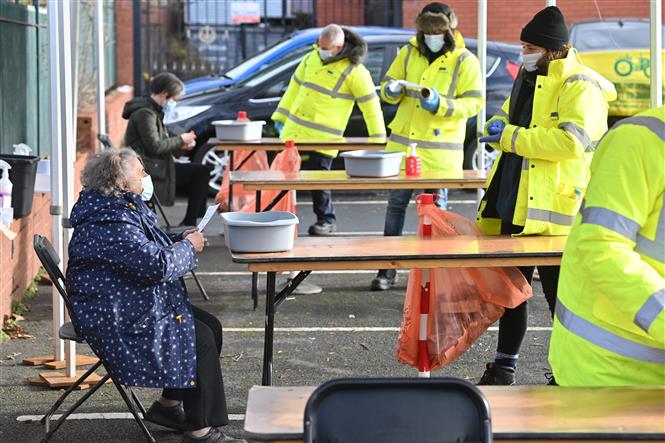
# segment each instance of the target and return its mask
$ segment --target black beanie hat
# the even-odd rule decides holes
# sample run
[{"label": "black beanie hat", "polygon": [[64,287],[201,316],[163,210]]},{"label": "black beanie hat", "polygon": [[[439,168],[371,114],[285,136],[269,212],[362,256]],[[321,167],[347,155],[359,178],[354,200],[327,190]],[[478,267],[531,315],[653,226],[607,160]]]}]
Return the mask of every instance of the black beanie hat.
[{"label": "black beanie hat", "polygon": [[547,49],[558,50],[568,43],[569,39],[569,33],[563,15],[559,9],[554,6],[550,6],[537,13],[533,18],[522,30],[520,38],[522,41],[536,45]]}]

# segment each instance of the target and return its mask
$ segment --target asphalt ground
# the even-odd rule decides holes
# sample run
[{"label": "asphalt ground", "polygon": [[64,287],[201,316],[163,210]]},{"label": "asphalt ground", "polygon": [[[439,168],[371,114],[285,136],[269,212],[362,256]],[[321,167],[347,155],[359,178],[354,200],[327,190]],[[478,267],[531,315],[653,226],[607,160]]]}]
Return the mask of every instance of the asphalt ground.
[{"label": "asphalt ground", "polygon": [[[417,370],[396,362],[395,348],[401,317],[407,277],[406,272],[399,272],[399,281],[392,290],[381,292],[368,291],[373,273],[361,272],[328,273],[315,271],[306,280],[324,287],[322,294],[290,297],[279,307],[276,318],[273,383],[277,385],[317,385],[329,379],[341,377],[416,376]],[[261,371],[265,304],[262,291],[258,309],[253,311],[250,296],[250,277],[244,266],[232,263],[221,232],[221,222],[216,216],[205,231],[210,243],[200,256],[198,273],[211,298],[208,303],[203,300],[192,280],[187,281],[192,302],[216,315],[224,325],[224,343],[221,357],[230,421],[223,431],[230,435],[241,438],[248,389],[261,382]],[[12,340],[0,345],[0,442],[33,442],[42,439],[43,427],[38,421],[63,391],[30,386],[27,381],[44,369],[20,365],[21,359],[52,353],[51,296],[49,287],[41,286],[39,293],[30,303],[31,309],[22,324],[34,338]],[[127,416],[127,410],[115,388],[110,384],[104,386],[80,407],[74,420],[67,420],[51,440],[55,442],[123,442],[144,441],[137,424]],[[546,385],[547,359],[551,322],[540,284],[534,282],[534,298],[530,302],[529,326],[520,355],[517,384]],[[382,233],[387,193],[366,191],[361,193],[333,193],[336,204],[339,234]],[[476,383],[483,372],[486,362],[493,361],[497,337],[496,325],[477,340],[471,349],[444,369],[435,372],[432,376],[454,376]],[[450,209],[470,218],[475,216],[475,191],[450,191]],[[299,234],[305,236],[309,225],[315,220],[307,193],[298,195]],[[147,424],[159,442],[180,442],[180,435],[155,425]],[[159,396],[159,390],[136,389],[146,408]],[[175,207],[166,208],[171,221],[177,223],[184,213],[184,202],[180,199]],[[414,205],[410,205],[405,230],[407,234],[415,232],[417,219]],[[120,418],[92,418],[91,413],[121,413]],[[78,345],[78,354],[92,354],[86,345]],[[70,395],[71,401],[80,397],[85,390]],[[265,276],[261,275],[261,288],[265,283]]]}]

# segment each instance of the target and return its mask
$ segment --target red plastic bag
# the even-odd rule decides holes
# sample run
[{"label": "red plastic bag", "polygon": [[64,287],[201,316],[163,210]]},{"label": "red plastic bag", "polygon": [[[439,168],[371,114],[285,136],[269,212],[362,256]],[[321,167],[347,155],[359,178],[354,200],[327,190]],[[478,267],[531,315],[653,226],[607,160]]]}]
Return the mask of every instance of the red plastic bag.
[{"label": "red plastic bag", "polygon": [[[233,170],[269,170],[266,152],[262,151],[243,150],[234,152]],[[255,191],[245,191],[243,185],[233,185],[232,206],[234,210],[244,207],[251,199],[252,205],[255,200]],[[215,202],[220,204],[218,211],[223,212],[229,211],[228,205],[229,185],[229,168],[226,168],[223,178],[221,187],[215,198]]]},{"label": "red plastic bag", "polygon": [[[505,307],[514,308],[532,296],[531,287],[517,267],[485,267],[481,268],[439,268],[430,270],[430,297],[427,333],[427,345],[430,371],[446,366],[471,347],[474,341],[502,316]],[[422,269],[410,270],[401,326],[396,350],[398,361],[419,368],[418,355]],[[418,235],[423,236],[424,218],[428,217],[431,222],[432,236],[477,235],[482,233],[473,222],[460,215],[440,209],[432,204],[418,204],[417,208],[420,219]]]},{"label": "red plastic bag", "polygon": [[[270,166],[270,171],[293,172],[299,172],[301,165],[301,158],[297,149],[293,148],[288,148],[278,153]],[[296,190],[291,190],[284,196],[280,200],[271,210],[280,211],[287,211],[296,214]],[[261,196],[261,209],[262,211],[277,197],[280,192],[279,190],[264,190]],[[240,210],[244,212],[253,212],[256,210],[255,199],[255,194],[253,194],[251,199],[249,199]]]}]

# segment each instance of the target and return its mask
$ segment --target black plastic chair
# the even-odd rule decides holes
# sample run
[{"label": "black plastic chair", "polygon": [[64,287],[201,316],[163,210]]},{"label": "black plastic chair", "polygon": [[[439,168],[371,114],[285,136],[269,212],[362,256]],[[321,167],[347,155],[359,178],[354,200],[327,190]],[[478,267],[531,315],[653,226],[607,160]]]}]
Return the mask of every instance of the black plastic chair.
[{"label": "black plastic chair", "polygon": [[317,388],[311,395],[306,405],[304,419],[304,443],[393,443],[492,442],[491,421],[488,402],[480,391],[473,385],[463,380],[452,378],[370,378],[366,379],[340,379],[327,382]]},{"label": "black plastic chair", "polygon": [[[100,359],[80,377],[58,398],[54,404],[41,420],[45,426],[46,434],[42,441],[47,441],[65,421],[67,417],[76,410],[110,378],[120,394],[146,438],[149,442],[156,442],[139,415],[137,409],[145,416],[146,410],[134,392],[128,387],[121,384],[111,376],[104,362]],[[66,340],[72,340],[82,344],[86,341],[78,331],[77,322],[66,291],[64,276],[58,266],[60,259],[47,238],[36,234],[33,239],[34,250],[64,302],[71,321],[63,324],[59,329],[59,338]],[[68,409],[61,416],[51,429],[51,418],[65,400],[67,396],[77,388],[90,374],[103,365],[107,373],[78,400]]]},{"label": "black plastic chair", "polygon": [[[172,225],[167,217],[163,208],[156,194],[153,195],[150,201],[153,204],[164,221],[166,226],[163,228],[167,232],[176,232],[172,230]],[[209,301],[210,299],[206,291],[195,272],[192,269],[191,274],[195,282],[205,301]],[[111,141],[108,135],[99,133],[97,135],[98,140],[102,143],[105,148],[115,148]]]}]

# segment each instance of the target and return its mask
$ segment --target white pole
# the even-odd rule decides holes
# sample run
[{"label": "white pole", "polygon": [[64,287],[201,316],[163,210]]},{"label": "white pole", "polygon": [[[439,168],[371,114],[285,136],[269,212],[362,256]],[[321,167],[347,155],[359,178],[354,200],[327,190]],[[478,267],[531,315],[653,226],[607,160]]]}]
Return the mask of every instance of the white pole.
[{"label": "white pole", "polygon": [[547,7],[552,6],[556,6],[556,0],[546,0],[545,2],[545,6]]},{"label": "white pole", "polygon": [[[74,184],[73,175],[75,159],[75,127],[74,108],[75,102],[73,87],[75,81],[72,63],[72,47],[77,48],[77,41],[71,41],[71,33],[59,32],[60,60],[60,69],[61,75],[60,82],[61,100],[60,100],[62,153],[63,214],[62,221],[62,243],[63,247],[62,262],[63,269],[67,268],[68,257],[67,250],[71,235],[70,226],[70,215],[73,202],[73,190]],[[67,341],[66,346],[66,375],[74,378],[76,369],[75,363],[76,349],[74,341]],[[59,25],[60,30],[71,30],[72,23],[70,17],[71,9],[65,6],[61,10]],[[78,22],[75,17],[74,22]]]},{"label": "white pole", "polygon": [[650,89],[651,107],[655,108],[663,105],[662,96],[663,85],[662,76],[663,69],[662,48],[662,4],[661,0],[650,0],[650,26],[651,30],[650,37]]},{"label": "white pole", "polygon": [[[97,101],[98,123],[98,133],[106,133],[105,110],[105,69],[104,46],[104,2],[98,1],[96,4],[95,28],[96,40],[97,74]],[[104,148],[100,141],[100,151]]]},{"label": "white pole", "polygon": [[[55,251],[59,257],[63,257],[61,216],[62,212],[62,164],[61,153],[62,147],[60,103],[61,103],[60,88],[59,23],[60,8],[61,4],[59,0],[49,0],[48,7],[49,53],[49,60],[51,143],[50,163],[51,171],[51,200],[50,213],[52,217],[52,243]],[[57,290],[53,285],[52,290],[52,325],[54,341],[54,360],[63,360],[65,355],[64,341],[58,338],[58,330],[64,322],[64,304]],[[64,270],[61,262],[60,267]]]},{"label": "white pole", "polygon": [[[487,4],[486,0],[478,0],[478,24],[477,55],[479,60],[481,73],[482,82],[481,91],[484,100],[486,96],[486,83],[487,61],[486,53],[487,45]],[[477,116],[477,139],[482,137],[486,120],[486,109],[484,105]],[[481,171],[485,171],[485,143],[477,142],[476,150],[478,161],[478,166]],[[477,194],[477,206],[479,205],[484,193],[483,189],[478,189]]]}]

